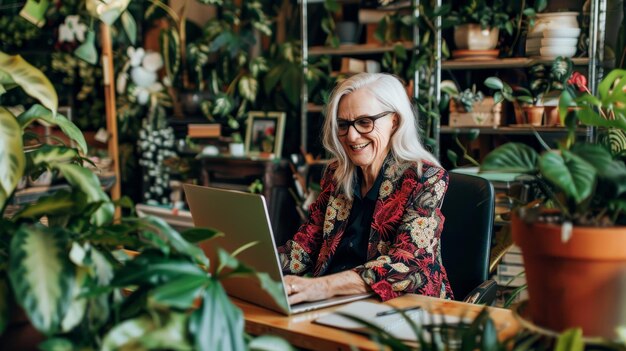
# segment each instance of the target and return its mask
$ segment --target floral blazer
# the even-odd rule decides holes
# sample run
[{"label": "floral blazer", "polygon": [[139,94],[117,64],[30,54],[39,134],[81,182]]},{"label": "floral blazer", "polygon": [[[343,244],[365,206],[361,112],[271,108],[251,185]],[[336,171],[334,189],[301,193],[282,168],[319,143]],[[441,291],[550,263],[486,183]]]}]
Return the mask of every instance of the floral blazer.
[{"label": "floral blazer", "polygon": [[[452,293],[441,258],[440,237],[445,219],[439,209],[448,186],[448,175],[445,170],[429,163],[423,164],[421,177],[417,175],[417,162],[396,163],[392,161],[385,169],[371,225],[366,264],[353,268],[383,301],[397,297],[404,293],[414,293],[452,299]],[[311,205],[309,218],[299,229],[292,239],[278,249],[284,273],[301,275],[309,272],[316,276],[324,275],[344,233],[353,201],[348,201],[333,178],[337,163],[332,163],[327,169],[321,182],[322,190],[317,200]]]}]

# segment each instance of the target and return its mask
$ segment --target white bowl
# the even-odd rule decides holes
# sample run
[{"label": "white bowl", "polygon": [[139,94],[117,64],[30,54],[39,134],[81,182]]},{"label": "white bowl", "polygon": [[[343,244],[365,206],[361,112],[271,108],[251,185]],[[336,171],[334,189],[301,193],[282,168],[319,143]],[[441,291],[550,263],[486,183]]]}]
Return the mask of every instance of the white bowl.
[{"label": "white bowl", "polygon": [[578,44],[578,39],[576,38],[564,38],[548,37],[550,38],[545,38],[541,40],[541,46],[545,47],[552,46],[570,47],[574,47]]},{"label": "white bowl", "polygon": [[540,48],[540,52],[542,57],[555,57],[559,56],[566,57],[572,57],[575,55],[576,51],[576,47],[551,46],[546,46],[548,47],[542,47]]},{"label": "white bowl", "polygon": [[552,29],[546,29],[543,33],[543,37],[546,38],[578,38],[581,32],[580,28],[556,28]]}]

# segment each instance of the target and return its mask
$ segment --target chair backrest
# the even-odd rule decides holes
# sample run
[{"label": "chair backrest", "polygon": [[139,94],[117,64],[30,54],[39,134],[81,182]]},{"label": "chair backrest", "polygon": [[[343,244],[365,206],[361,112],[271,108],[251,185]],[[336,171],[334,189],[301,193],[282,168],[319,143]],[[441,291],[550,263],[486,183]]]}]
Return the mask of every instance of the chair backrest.
[{"label": "chair backrest", "polygon": [[463,300],[468,293],[488,279],[491,241],[493,230],[494,204],[495,197],[493,185],[487,180],[481,177],[450,172],[448,189],[441,210],[445,218],[444,226],[441,238],[443,264],[446,270],[456,300]]}]

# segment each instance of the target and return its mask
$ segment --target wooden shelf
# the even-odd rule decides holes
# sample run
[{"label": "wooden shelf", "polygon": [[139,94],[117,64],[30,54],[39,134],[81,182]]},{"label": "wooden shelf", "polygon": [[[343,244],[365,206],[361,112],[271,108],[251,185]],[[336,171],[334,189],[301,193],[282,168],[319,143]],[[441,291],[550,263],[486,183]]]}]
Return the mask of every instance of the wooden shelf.
[{"label": "wooden shelf", "polygon": [[[460,60],[447,60],[442,62],[442,68],[452,70],[484,69],[511,68],[520,68],[529,67],[539,63],[548,64],[552,62],[552,60],[539,57],[518,57],[516,58],[506,58],[487,60],[476,60],[472,61]],[[573,64],[579,66],[586,65],[590,62],[588,58],[572,58]]]},{"label": "wooden shelf", "polygon": [[[326,46],[313,46],[309,48],[309,56],[326,55],[363,55],[381,53],[392,51],[394,50],[394,45],[387,45],[385,46],[377,44],[365,44],[345,45],[339,45],[338,49]],[[414,44],[411,42],[403,42],[402,45],[407,49],[412,49]]]},{"label": "wooden shelf", "polygon": [[[441,126],[440,132],[443,134],[463,133],[467,133],[471,130],[479,130],[480,134],[485,135],[533,135],[533,130],[541,134],[561,134],[565,135],[567,133],[567,129],[563,127],[554,127],[538,126],[536,127],[521,125],[516,127],[510,126],[486,127],[459,127]],[[578,135],[586,135],[588,129],[584,128],[580,128],[576,130]]]}]

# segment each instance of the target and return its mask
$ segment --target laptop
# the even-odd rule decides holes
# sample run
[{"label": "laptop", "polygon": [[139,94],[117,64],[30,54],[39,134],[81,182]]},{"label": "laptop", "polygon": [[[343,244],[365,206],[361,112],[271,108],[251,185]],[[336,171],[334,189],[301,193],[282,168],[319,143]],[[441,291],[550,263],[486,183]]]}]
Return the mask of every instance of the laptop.
[{"label": "laptop", "polygon": [[212,269],[217,266],[217,259],[216,248],[220,247],[231,253],[246,244],[256,241],[257,244],[245,250],[237,255],[237,259],[259,272],[266,272],[274,282],[280,283],[283,291],[279,298],[283,300],[277,303],[261,286],[259,280],[255,277],[238,277],[226,279],[222,281],[224,287],[227,293],[242,300],[288,315],[304,312],[361,299],[371,296],[371,294],[364,294],[340,296],[326,300],[289,305],[287,301],[287,290],[283,280],[283,276],[265,200],[262,195],[222,189],[185,184],[184,189],[195,227],[209,227],[224,232],[224,236],[205,241],[200,245],[209,258]]}]

